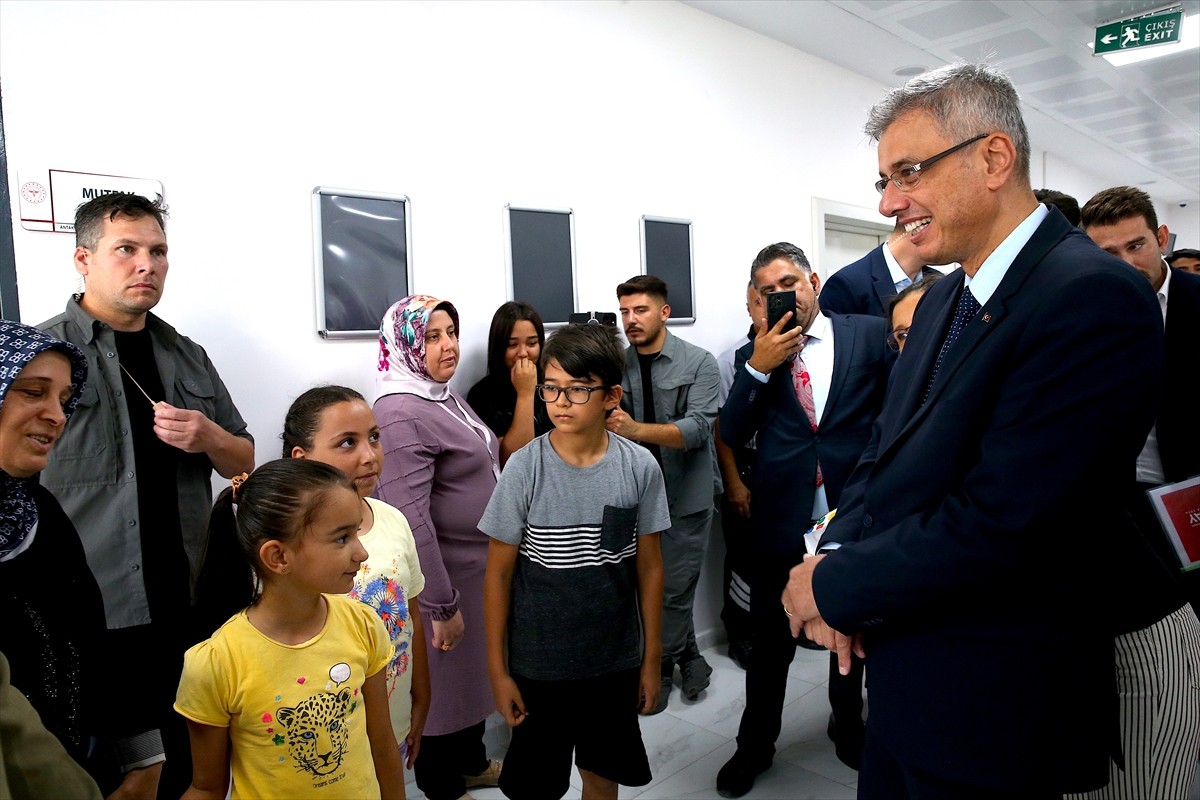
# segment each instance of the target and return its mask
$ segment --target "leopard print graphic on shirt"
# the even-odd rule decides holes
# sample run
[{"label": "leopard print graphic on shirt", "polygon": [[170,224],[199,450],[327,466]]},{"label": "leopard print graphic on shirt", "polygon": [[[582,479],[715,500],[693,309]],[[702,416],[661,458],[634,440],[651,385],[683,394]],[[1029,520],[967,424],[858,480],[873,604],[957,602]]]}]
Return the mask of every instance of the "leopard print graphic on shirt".
[{"label": "leopard print graphic on shirt", "polygon": [[346,716],[350,707],[351,689],[345,688],[336,694],[322,692],[304,700],[293,707],[284,707],[277,710],[276,719],[287,728],[287,740],[289,752],[298,771],[305,771],[317,776],[326,776],[338,769],[347,750],[348,728]]}]

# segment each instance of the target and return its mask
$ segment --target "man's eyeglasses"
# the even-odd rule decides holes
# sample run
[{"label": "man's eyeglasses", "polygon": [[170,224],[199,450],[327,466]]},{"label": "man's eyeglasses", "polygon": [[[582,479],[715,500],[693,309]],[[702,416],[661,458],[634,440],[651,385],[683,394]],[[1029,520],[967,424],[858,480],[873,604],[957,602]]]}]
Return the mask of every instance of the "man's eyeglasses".
[{"label": "man's eyeglasses", "polygon": [[985,138],[991,134],[982,133],[918,163],[905,167],[891,173],[888,177],[878,180],[874,185],[878,192],[882,195],[885,191],[889,182],[893,183],[901,192],[908,192],[919,183],[922,171],[928,168],[938,161],[973,143]]},{"label": "man's eyeglasses", "polygon": [[890,350],[899,352],[901,345],[905,342],[909,335],[908,329],[902,329],[889,332],[886,337],[886,344]]},{"label": "man's eyeglasses", "polygon": [[606,385],[590,387],[584,386],[575,386],[561,387],[554,385],[537,384],[535,388],[538,390],[540,398],[547,403],[553,403],[557,402],[561,394],[565,393],[570,403],[575,404],[584,404],[588,402],[593,391],[606,391],[612,387]]}]

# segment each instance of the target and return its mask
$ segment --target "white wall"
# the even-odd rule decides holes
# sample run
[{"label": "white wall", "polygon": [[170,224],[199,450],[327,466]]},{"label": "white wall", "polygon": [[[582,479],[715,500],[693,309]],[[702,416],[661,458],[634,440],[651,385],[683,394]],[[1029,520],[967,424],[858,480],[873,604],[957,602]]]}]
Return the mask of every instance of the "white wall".
[{"label": "white wall", "polygon": [[[1081,207],[1095,194],[1114,185],[1101,174],[1089,173],[1078,168],[1052,153],[1034,150],[1031,179],[1035,188],[1049,188],[1064,192],[1076,198]],[[1142,187],[1151,195],[1160,224],[1168,225],[1169,230],[1177,235],[1176,247],[1200,248],[1200,205],[1192,203],[1182,207],[1177,203],[1168,202],[1156,197],[1153,185]]]},{"label": "white wall", "polygon": [[[809,196],[817,194],[873,207],[874,155],[857,130],[880,86],[676,3],[23,3],[0,5],[0,63],[10,163],[162,179],[170,207],[171,272],[160,314],[208,348],[257,436],[259,460],[273,456],[283,413],[290,399],[316,381],[338,381],[366,390],[370,385],[375,344],[321,341],[315,332],[309,192],[318,184],[404,193],[412,197],[416,288],[455,301],[463,317],[465,364],[454,384],[463,390],[482,373],[487,325],[505,290],[501,207],[507,202],[575,208],[581,307],[615,309],[614,285],[639,270],[638,218],[646,213],[694,219],[699,324],[674,332],[718,352],[743,329],[742,292],[750,259],[768,241],[810,239]],[[75,283],[67,234],[15,231],[22,317],[35,322],[60,311]],[[124,48],[136,53],[137,65],[113,55]]]},{"label": "white wall", "polygon": [[1078,168],[1052,153],[1035,149],[1031,155],[1031,182],[1034,189],[1045,188],[1058,190],[1076,198],[1081,206],[1097,192],[1112,185],[1111,181],[1105,182],[1103,177],[1091,174]]},{"label": "white wall", "polygon": [[[482,374],[489,317],[505,297],[501,208],[508,202],[575,209],[581,308],[615,309],[614,285],[639,271],[638,219],[643,213],[693,219],[698,323],[673,332],[717,353],[744,331],[744,288],[752,255],[769,241],[790,240],[810,248],[813,196],[874,209],[875,156],[860,127],[882,86],[676,2],[57,3],[7,0],[0,4],[0,63],[11,186],[20,168],[65,169],[160,179],[170,206],[171,271],[160,315],[207,347],[256,437],[259,463],[277,456],[282,417],[292,398],[315,383],[338,382],[371,393],[375,343],[322,341],[315,332],[309,192],[318,184],[407,194],[411,198],[416,289],[455,301],[463,318],[464,364],[454,382],[462,392]],[[72,236],[14,230],[22,318],[35,323],[60,312],[75,283]],[[705,630],[715,625],[715,612],[705,600]]]},{"label": "white wall", "polygon": [[1170,204],[1156,203],[1156,211],[1159,217],[1160,224],[1166,224],[1170,232],[1176,234],[1175,248],[1185,248],[1200,249],[1200,204],[1190,203],[1183,207],[1178,204]]}]

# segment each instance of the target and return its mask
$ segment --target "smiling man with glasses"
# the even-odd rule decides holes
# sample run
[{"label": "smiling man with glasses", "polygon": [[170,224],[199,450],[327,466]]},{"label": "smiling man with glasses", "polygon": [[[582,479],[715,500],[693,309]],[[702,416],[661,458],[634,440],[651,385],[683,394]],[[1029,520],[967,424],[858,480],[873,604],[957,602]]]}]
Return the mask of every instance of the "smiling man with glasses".
[{"label": "smiling man with glasses", "polygon": [[875,183],[876,190],[882,195],[885,191],[889,182],[902,192],[907,192],[917,185],[921,178],[922,170],[926,170],[940,160],[976,142],[986,138],[989,134],[979,134],[917,163],[896,170]]},{"label": "smiling man with glasses", "polygon": [[922,75],[891,91],[870,113],[865,132],[877,141],[882,215],[898,219],[925,263],[962,265],[929,288],[916,313],[869,445],[844,490],[819,554],[794,567],[782,599],[793,629],[838,650],[848,667],[850,647],[866,652],[870,711],[858,790],[860,798],[960,797],[1047,798],[1103,786],[1119,739],[1113,640],[1115,618],[1139,602],[1121,589],[1128,573],[1139,568],[1142,543],[1112,504],[1132,480],[1133,464],[1153,420],[1163,367],[1161,318],[1148,282],[1095,246],[1055,209],[1038,204],[1029,181],[1030,145],[1017,94],[1007,76],[987,66],[955,64]]}]

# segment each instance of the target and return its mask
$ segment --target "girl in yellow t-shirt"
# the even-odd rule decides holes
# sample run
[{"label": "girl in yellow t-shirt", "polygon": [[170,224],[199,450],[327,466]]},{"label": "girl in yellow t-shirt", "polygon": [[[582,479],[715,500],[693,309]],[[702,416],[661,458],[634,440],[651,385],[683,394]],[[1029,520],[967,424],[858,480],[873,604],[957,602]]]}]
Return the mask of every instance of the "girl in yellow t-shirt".
[{"label": "girl in yellow t-shirt", "polygon": [[294,400],[285,417],[282,436],[284,457],[313,459],[337,467],[353,481],[362,499],[363,522],[359,537],[372,555],[362,564],[350,595],[371,607],[384,622],[395,650],[387,669],[387,688],[393,729],[409,768],[416,759],[430,701],[430,688],[422,620],[414,599],[425,586],[415,541],[406,517],[391,505],[369,496],[377,487],[384,460],[379,427],[369,405],[358,391],[342,386],[327,385],[309,389]]},{"label": "girl in yellow t-shirt", "polygon": [[385,670],[393,651],[381,619],[361,603],[344,597],[367,554],[357,535],[362,521],[361,501],[353,485],[339,470],[320,462],[286,459],[265,464],[218,496],[209,524],[209,545],[197,592],[202,608],[240,609],[206,641],[188,650],[175,707],[188,721],[193,759],[193,782],[184,796],[187,800],[224,799],[231,770],[233,798],[405,798],[403,766],[389,716]]}]

